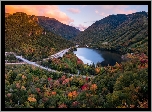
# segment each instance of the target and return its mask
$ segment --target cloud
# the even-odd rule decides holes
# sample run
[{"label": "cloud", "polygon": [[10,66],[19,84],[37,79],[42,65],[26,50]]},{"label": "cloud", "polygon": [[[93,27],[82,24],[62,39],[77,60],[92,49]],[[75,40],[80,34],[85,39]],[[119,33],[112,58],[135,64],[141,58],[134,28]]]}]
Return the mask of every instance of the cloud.
[{"label": "cloud", "polygon": [[79,31],[83,31],[89,27],[87,26],[83,26],[85,25],[79,24],[77,27],[75,24],[71,23],[70,26],[76,27],[74,28],[81,30]]},{"label": "cloud", "polygon": [[130,14],[135,12],[138,10],[132,9],[133,10],[129,9],[129,6],[127,5],[100,5],[99,7],[98,5],[98,10],[100,9],[100,13],[99,11],[96,10],[95,13],[99,14],[101,16],[105,17],[109,15],[116,14]]},{"label": "cloud", "polygon": [[115,6],[111,6],[110,9],[112,9],[112,12],[116,14],[130,14],[136,12],[136,10],[130,10],[126,9],[130,6],[124,5],[113,5]]},{"label": "cloud", "polygon": [[17,12],[24,12],[28,14],[29,15],[44,16],[57,19],[59,21],[63,23],[68,25],[72,22],[74,22],[74,20],[67,16],[66,13],[63,12],[59,10],[58,6],[54,5],[6,5],[5,8],[5,12],[8,13],[12,13],[10,14]]},{"label": "cloud", "polygon": [[83,31],[88,28],[88,27],[81,24],[79,24],[79,30],[82,31]]},{"label": "cloud", "polygon": [[97,22],[95,21],[86,21],[83,23],[88,23],[91,22],[89,23]]},{"label": "cloud", "polygon": [[88,5],[81,5],[81,7],[86,7]]},{"label": "cloud", "polygon": [[80,13],[80,10],[78,9],[72,8],[67,9],[68,11],[74,14]]},{"label": "cloud", "polygon": [[103,12],[99,14],[102,15],[100,16],[106,17],[109,15],[107,14],[106,14]]},{"label": "cloud", "polygon": [[97,10],[94,12],[98,14],[99,13]]},{"label": "cloud", "polygon": [[118,10],[119,14],[131,14],[135,12],[137,11],[135,10],[130,10],[126,11],[124,10],[120,10],[119,12]]}]

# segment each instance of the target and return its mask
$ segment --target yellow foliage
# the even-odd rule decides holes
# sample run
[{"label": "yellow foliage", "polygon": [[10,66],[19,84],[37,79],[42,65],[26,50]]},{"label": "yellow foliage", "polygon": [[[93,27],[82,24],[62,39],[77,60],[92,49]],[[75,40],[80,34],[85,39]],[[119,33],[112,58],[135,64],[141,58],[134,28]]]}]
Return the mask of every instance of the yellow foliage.
[{"label": "yellow foliage", "polygon": [[71,91],[68,95],[68,98],[71,99],[72,99],[72,95],[73,96]]},{"label": "yellow foliage", "polygon": [[28,97],[28,101],[32,102],[36,102],[37,100],[33,97]]},{"label": "yellow foliage", "polygon": [[28,101],[32,102],[36,102],[38,100],[35,99],[33,94],[31,94],[30,96],[29,94]]},{"label": "yellow foliage", "polygon": [[21,90],[25,90],[27,89],[23,86],[22,85]]}]

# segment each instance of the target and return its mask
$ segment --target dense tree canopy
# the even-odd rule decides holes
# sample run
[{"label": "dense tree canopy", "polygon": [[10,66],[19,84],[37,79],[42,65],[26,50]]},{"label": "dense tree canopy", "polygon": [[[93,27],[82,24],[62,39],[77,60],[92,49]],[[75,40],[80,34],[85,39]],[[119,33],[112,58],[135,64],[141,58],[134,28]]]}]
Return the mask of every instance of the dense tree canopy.
[{"label": "dense tree canopy", "polygon": [[[33,66],[27,65],[5,65],[5,107],[8,108],[148,108],[148,61],[142,61],[148,59],[144,54],[138,55],[132,55],[128,54],[129,61],[119,64],[117,63],[113,66],[108,66],[103,68],[101,67],[97,67],[98,69],[102,69],[106,72],[103,72],[96,71],[96,77],[92,78],[84,78],[80,76],[74,76],[72,77],[67,74],[59,73],[52,73],[38,68]],[[68,56],[70,55],[65,55]]]},{"label": "dense tree canopy", "polygon": [[[14,52],[25,57],[29,60],[34,61],[44,66],[57,70],[57,72],[50,72],[28,64],[22,65],[9,65],[5,64],[5,108],[148,108],[149,89],[148,86],[148,40],[148,14],[145,12],[138,12],[133,14],[127,15],[120,14],[116,15],[111,15],[103,19],[96,22],[83,32],[73,39],[73,41],[83,46],[86,44],[90,47],[93,47],[106,50],[113,50],[119,52],[124,53],[123,57],[126,61],[119,63],[117,63],[113,66],[101,66],[99,62],[96,66],[94,64],[90,66],[84,63],[72,53],[76,48],[71,49],[62,57],[45,60],[41,60],[63,49],[74,46],[74,44],[55,34],[44,29],[40,26],[38,18],[34,15],[30,16],[21,12],[17,12],[12,15],[10,14],[6,14],[5,19],[5,51]],[[18,62],[14,55],[7,53],[10,55],[5,55],[5,61],[12,62]],[[79,70],[79,76],[72,76],[68,73],[77,74]],[[94,77],[89,78],[90,75],[94,75]],[[82,75],[86,75],[85,79]]]},{"label": "dense tree canopy", "polygon": [[22,54],[24,56],[28,59],[33,61],[40,60],[40,59],[48,57],[48,56],[57,52],[63,49],[73,46],[74,45],[70,42],[61,37],[54,34],[43,29],[38,23],[38,19],[37,17],[33,15],[31,16],[21,12],[17,12],[12,15],[6,16],[5,19],[5,51],[8,51],[15,52],[20,55]]},{"label": "dense tree canopy", "polygon": [[38,20],[40,25],[45,29],[56,34],[57,35],[59,35],[65,38],[65,39],[69,39],[73,38],[79,34],[81,32],[79,30],[74,27],[67,25],[64,24],[60,22],[53,18],[50,18],[42,16],[38,16]]}]

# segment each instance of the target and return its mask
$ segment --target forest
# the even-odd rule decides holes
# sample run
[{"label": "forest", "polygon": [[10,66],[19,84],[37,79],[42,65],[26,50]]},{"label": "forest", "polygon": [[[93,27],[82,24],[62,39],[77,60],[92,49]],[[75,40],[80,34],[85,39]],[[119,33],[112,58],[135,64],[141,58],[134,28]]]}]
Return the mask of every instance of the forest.
[{"label": "forest", "polygon": [[[29,60],[34,61],[38,61],[44,58],[46,58],[50,55],[55,53],[66,48],[68,48],[75,45],[73,43],[68,41],[60,36],[57,35],[51,32],[49,32],[42,28],[38,23],[38,19],[37,17],[33,15],[31,16],[26,14],[26,13],[21,12],[17,12],[13,14],[5,17],[5,52],[14,52],[19,55],[21,55],[23,56]],[[8,15],[7,13],[6,15]]]},{"label": "forest", "polygon": [[59,35],[64,38],[69,40],[70,39],[74,38],[76,36],[80,33],[80,31],[74,27],[67,25],[64,24],[53,18],[49,18],[44,16],[37,16],[39,22],[39,26],[40,25],[45,29],[58,35]]},{"label": "forest", "polygon": [[64,73],[52,73],[38,68],[30,65],[5,65],[5,107],[8,108],[148,108],[148,61],[143,60],[147,60],[147,56],[143,54],[139,55],[138,54],[134,55],[128,54],[129,61],[120,64],[116,63],[114,66],[100,67],[96,67],[100,70],[96,70],[97,77],[91,78],[83,78],[81,75],[77,76],[69,76],[68,73],[62,74]]},{"label": "forest", "polygon": [[[25,58],[38,64],[58,71],[59,72],[52,72],[27,64],[5,64],[5,108],[149,108],[149,91],[148,82],[149,84],[148,75],[148,22],[148,13],[144,12],[139,12],[128,15],[119,14],[117,15],[111,15],[94,23],[84,31],[72,33],[75,29],[74,29],[69,32],[70,26],[65,27],[54,19],[39,17],[21,12],[17,12],[13,14],[6,13],[5,18],[5,52],[13,52],[18,55],[21,55]],[[117,52],[123,55],[126,61],[119,63],[117,63],[113,66],[101,66],[101,64],[93,65],[84,64],[82,60],[77,57],[73,52],[77,48],[73,47],[77,44],[81,46],[87,45],[91,48],[97,48],[100,50],[108,50]],[[70,50],[61,57],[44,60],[43,59],[62,50],[72,47]],[[10,63],[18,63],[23,61],[17,60],[14,55],[10,54],[5,55],[5,62]],[[60,27],[65,28],[65,30],[60,32],[60,30],[53,24],[59,24]],[[51,21],[56,21],[57,23],[53,22],[51,27],[55,27],[54,31],[48,27]],[[71,33],[67,39],[61,34],[65,34]],[[69,75],[73,73],[73,76]]]},{"label": "forest", "polygon": [[148,55],[148,13],[143,11],[141,12],[137,12],[132,14],[126,15],[124,14],[110,15],[98,21],[97,21],[89,27],[86,30],[79,34],[74,38],[72,38],[72,42],[73,41],[76,43],[78,43],[83,46],[87,44],[89,47],[96,48],[103,50],[107,50],[114,51],[118,52],[122,54],[135,52],[144,53]]}]

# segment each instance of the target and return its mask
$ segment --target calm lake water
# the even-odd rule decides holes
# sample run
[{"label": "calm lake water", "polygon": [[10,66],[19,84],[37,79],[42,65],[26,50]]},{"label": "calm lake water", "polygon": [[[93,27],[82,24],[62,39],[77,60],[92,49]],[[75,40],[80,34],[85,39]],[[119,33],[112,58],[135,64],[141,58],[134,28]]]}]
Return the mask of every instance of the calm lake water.
[{"label": "calm lake water", "polygon": [[120,54],[115,53],[108,51],[100,51],[96,49],[86,48],[77,48],[77,51],[74,51],[74,54],[76,54],[76,56],[82,60],[84,64],[87,64],[87,62],[90,66],[92,63],[97,64],[99,62],[100,62],[102,66],[107,66],[108,64],[113,66],[113,64],[114,66],[116,62],[120,63],[122,61],[121,56]]}]

